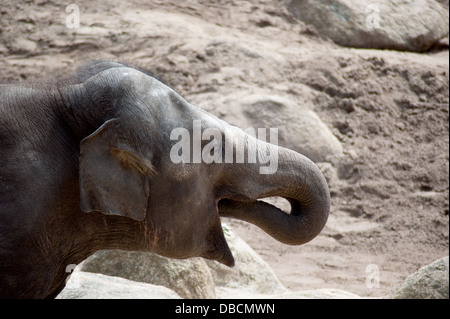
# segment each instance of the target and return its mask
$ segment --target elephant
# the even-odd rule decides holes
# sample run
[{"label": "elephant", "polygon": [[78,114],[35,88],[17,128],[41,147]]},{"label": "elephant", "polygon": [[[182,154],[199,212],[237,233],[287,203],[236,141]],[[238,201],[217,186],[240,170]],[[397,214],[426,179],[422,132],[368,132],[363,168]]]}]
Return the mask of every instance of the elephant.
[{"label": "elephant", "polygon": [[[232,267],[234,260],[226,241],[221,225],[221,217],[235,218],[255,224],[277,240],[290,245],[304,244],[318,235],[326,223],[330,207],[330,197],[327,182],[318,167],[302,154],[255,138],[187,101],[172,89],[147,71],[121,62],[93,61],[81,66],[74,73],[55,80],[0,85],[0,298],[55,298],[64,287],[68,276],[68,266],[78,264],[99,249],[115,249],[152,252],[166,257],[181,259],[195,257],[211,259]],[[171,131],[182,127],[192,134],[196,123],[200,123],[202,130],[213,129],[228,135],[235,148],[264,147],[278,153],[277,170],[271,174],[261,174],[259,163],[225,161],[199,162],[171,159],[171,150],[178,140],[171,139]],[[260,199],[271,196],[285,197],[291,205],[291,212],[286,212]],[[225,142],[218,151],[224,157]],[[208,141],[202,140],[200,145],[205,147]]]}]

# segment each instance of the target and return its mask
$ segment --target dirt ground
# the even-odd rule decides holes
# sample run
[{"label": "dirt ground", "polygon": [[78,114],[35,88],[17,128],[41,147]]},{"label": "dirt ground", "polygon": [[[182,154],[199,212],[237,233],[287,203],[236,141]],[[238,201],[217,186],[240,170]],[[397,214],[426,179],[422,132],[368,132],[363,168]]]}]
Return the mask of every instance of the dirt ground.
[{"label": "dirt ground", "polygon": [[[214,102],[238,92],[260,92],[285,96],[304,107],[315,111],[344,146],[344,154],[319,164],[328,180],[332,197],[330,218],[323,232],[310,243],[297,247],[280,244],[254,226],[235,220],[225,221],[267,261],[284,284],[292,290],[327,288],[343,289],[367,297],[383,296],[418,268],[448,254],[449,244],[449,76],[448,47],[422,54],[404,52],[343,48],[317,36],[313,29],[296,20],[278,0],[233,1],[227,0],[150,1],[146,0],[114,1],[73,1],[80,13],[80,28],[69,28],[66,23],[74,11],[65,9],[69,3],[52,0],[0,0],[0,82],[38,81],[43,78],[67,74],[85,61],[98,58],[128,61],[155,72],[188,100],[227,120],[234,111],[232,107],[225,109]],[[373,279],[379,271],[379,284]]]}]

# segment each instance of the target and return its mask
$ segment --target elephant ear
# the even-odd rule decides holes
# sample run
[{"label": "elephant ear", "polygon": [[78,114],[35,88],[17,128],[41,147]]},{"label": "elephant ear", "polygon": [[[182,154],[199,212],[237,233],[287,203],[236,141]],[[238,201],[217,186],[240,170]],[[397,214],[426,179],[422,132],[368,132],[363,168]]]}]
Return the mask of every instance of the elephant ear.
[{"label": "elephant ear", "polygon": [[80,166],[79,171],[80,193],[80,209],[85,212],[99,211],[105,214],[124,216],[140,221],[144,220],[146,215],[149,193],[149,178],[153,172],[153,168],[150,162],[132,146],[134,144],[124,131],[116,118],[107,121],[93,133],[80,142]]}]

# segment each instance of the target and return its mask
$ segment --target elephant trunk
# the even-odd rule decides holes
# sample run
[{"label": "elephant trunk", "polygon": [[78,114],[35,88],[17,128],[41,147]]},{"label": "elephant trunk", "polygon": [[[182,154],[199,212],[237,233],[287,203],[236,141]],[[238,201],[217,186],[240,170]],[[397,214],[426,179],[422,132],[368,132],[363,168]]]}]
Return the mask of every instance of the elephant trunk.
[{"label": "elephant trunk", "polygon": [[[293,245],[298,245],[306,243],[318,235],[323,228],[327,220],[330,207],[330,196],[326,180],[317,166],[306,157],[294,151],[256,140],[258,150],[262,149],[278,153],[278,168],[273,174],[262,174],[255,171],[255,163],[249,173],[241,170],[248,169],[246,166],[241,169],[234,168],[236,178],[246,181],[242,191],[246,194],[246,198],[224,198],[218,202],[219,216],[235,218],[249,222],[257,226],[282,243]],[[291,212],[287,213],[268,203],[257,199],[272,196],[278,196],[287,199],[291,205]]]}]

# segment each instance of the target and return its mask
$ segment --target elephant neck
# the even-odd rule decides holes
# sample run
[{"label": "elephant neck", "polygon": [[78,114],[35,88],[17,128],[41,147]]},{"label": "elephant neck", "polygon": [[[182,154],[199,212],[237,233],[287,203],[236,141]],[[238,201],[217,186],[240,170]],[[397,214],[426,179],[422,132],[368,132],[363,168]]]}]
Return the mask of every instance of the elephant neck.
[{"label": "elephant neck", "polygon": [[[100,213],[84,213],[74,208],[70,214],[57,216],[48,222],[43,231],[35,234],[33,243],[29,243],[30,247],[38,244],[38,249],[30,249],[35,253],[24,256],[24,262],[30,269],[26,274],[32,278],[40,278],[44,283],[40,286],[43,290],[27,290],[34,287],[23,287],[23,296],[33,298],[56,297],[65,286],[73,270],[96,251],[108,249],[135,250],[146,250],[144,239],[140,237],[142,224],[113,216],[106,216]],[[45,246],[41,245],[45,241]]]}]

